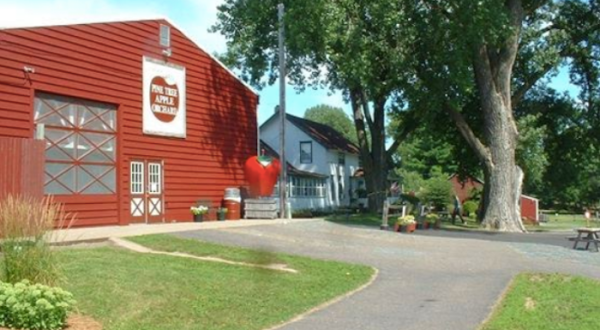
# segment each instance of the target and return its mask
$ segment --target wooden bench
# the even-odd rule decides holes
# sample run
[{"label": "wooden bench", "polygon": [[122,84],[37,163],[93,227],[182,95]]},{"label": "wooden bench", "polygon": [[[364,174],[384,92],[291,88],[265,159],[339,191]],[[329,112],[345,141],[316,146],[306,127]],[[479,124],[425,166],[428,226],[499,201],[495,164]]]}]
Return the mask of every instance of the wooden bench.
[{"label": "wooden bench", "polygon": [[[384,230],[388,230],[389,229],[389,225],[388,220],[389,220],[389,216],[394,215],[404,216],[405,208],[407,206],[401,205],[395,205],[391,204],[386,200],[384,203],[382,215],[382,224],[380,225],[380,229]],[[400,212],[397,211],[399,210]]]}]

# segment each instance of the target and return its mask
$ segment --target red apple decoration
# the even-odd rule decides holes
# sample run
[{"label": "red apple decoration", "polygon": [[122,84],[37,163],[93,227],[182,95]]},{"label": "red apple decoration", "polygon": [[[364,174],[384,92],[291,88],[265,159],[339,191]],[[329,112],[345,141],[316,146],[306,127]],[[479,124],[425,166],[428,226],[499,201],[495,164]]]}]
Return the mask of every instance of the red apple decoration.
[{"label": "red apple decoration", "polygon": [[245,176],[249,184],[251,197],[267,197],[272,195],[274,187],[277,182],[279,174],[281,170],[281,165],[278,159],[267,156],[253,156],[248,159],[245,164]]}]

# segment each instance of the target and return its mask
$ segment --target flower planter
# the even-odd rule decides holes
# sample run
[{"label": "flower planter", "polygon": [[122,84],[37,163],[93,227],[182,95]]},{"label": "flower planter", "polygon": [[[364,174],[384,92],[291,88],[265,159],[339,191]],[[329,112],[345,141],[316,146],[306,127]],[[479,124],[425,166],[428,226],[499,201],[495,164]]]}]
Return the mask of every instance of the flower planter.
[{"label": "flower planter", "polygon": [[226,217],[226,213],[224,212],[217,212],[217,220],[220,221],[225,221]]},{"label": "flower planter", "polygon": [[393,229],[394,232],[399,232],[400,230],[400,225],[396,223],[395,222]]},{"label": "flower planter", "polygon": [[411,224],[402,226],[401,227],[401,232],[407,233],[411,233],[415,231],[416,227],[416,223]]},{"label": "flower planter", "polygon": [[197,214],[199,215],[194,215],[193,218],[194,222],[203,222],[204,219],[204,215],[202,214]]}]

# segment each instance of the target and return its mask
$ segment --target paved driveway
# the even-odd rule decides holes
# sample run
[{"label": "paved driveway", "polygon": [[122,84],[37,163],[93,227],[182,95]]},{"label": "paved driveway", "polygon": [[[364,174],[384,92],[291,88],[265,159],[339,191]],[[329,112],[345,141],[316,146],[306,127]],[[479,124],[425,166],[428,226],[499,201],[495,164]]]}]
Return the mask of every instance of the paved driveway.
[{"label": "paved driveway", "polygon": [[508,242],[487,240],[483,237],[438,237],[422,235],[407,235],[373,229],[352,227],[320,221],[297,223],[292,221],[287,224],[186,232],[175,234],[183,237],[253,248],[370,265],[379,269],[380,273],[375,282],[366,289],[342,301],[283,328],[287,330],[337,330],[358,329],[362,330],[407,329],[455,329],[459,330],[474,329],[487,317],[491,309],[514,275],[523,271],[566,272],[600,278],[600,255],[549,244],[529,243],[520,240]]}]

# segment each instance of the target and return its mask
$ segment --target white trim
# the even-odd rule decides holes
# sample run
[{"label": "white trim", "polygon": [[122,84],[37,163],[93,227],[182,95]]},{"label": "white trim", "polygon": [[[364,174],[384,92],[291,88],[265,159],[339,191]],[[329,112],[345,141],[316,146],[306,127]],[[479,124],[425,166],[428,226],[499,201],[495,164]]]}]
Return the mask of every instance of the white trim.
[{"label": "white trim", "polygon": [[255,95],[259,95],[258,91],[244,81],[220,61],[197,42],[188,36],[190,35],[187,33],[177,25],[172,22],[168,17],[154,17],[133,19],[129,20],[116,20],[112,19],[106,20],[101,20],[89,22],[78,22],[74,20],[70,23],[51,24],[53,23],[34,25],[18,25],[7,27],[0,26],[0,30],[23,29],[35,28],[52,27],[75,25],[83,25],[115,23],[125,23],[147,21],[158,21],[163,20],[179,31],[198,48],[221,66],[231,75],[240,82]]},{"label": "white trim", "polygon": [[521,197],[524,198],[536,201],[539,201],[539,199],[529,196],[522,194],[521,193]]}]

